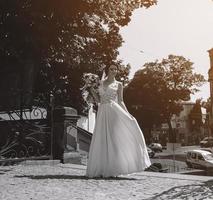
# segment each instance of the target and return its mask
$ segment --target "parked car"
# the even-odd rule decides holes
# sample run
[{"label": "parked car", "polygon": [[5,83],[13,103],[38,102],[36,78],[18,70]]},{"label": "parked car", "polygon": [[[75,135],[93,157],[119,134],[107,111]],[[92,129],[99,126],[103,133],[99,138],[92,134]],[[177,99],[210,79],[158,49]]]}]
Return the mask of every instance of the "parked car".
[{"label": "parked car", "polygon": [[204,150],[209,152],[212,153],[213,153],[213,148],[200,148],[200,150]]},{"label": "parked car", "polygon": [[203,147],[213,147],[213,137],[206,137],[201,141],[200,142],[200,146]]},{"label": "parked car", "polygon": [[151,149],[148,147],[147,148],[148,154],[150,158],[153,158],[155,156],[155,152]]},{"label": "parked car", "polygon": [[186,163],[188,167],[193,168],[202,169],[213,168],[213,154],[211,152],[204,150],[190,150],[192,151],[188,151],[186,155]]},{"label": "parked car", "polygon": [[163,149],[161,144],[159,143],[151,143],[148,147],[155,152],[162,152],[162,148]]}]

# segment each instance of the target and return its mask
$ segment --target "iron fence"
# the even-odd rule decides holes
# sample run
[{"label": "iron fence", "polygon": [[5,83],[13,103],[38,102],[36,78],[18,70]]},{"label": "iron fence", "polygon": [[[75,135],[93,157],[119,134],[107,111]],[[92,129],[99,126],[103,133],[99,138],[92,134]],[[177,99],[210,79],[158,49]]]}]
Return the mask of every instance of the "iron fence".
[{"label": "iron fence", "polygon": [[36,100],[30,108],[27,108],[23,106],[18,109],[11,110],[1,111],[4,109],[1,109],[0,116],[0,165],[3,165],[28,159],[48,159],[52,158],[52,117],[53,103],[50,97],[49,101],[40,101]]}]

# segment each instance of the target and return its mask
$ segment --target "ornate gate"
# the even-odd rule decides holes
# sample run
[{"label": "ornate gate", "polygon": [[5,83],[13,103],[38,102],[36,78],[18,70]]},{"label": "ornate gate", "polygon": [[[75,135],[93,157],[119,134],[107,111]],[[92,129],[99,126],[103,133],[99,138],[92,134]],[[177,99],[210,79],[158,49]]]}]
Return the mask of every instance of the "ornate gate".
[{"label": "ornate gate", "polygon": [[6,68],[0,71],[1,75],[0,84],[0,165],[11,163],[28,159],[47,159],[52,158],[52,121],[53,103],[51,94],[33,96],[33,67],[28,66],[28,68],[22,69],[20,74],[19,67],[15,72],[14,68]]},{"label": "ornate gate", "polygon": [[1,111],[0,114],[1,119],[0,120],[0,164],[5,163],[28,159],[47,159],[52,157],[52,135],[51,122],[52,124],[51,115],[51,103],[49,107],[34,106],[30,109],[26,109],[5,111]]}]

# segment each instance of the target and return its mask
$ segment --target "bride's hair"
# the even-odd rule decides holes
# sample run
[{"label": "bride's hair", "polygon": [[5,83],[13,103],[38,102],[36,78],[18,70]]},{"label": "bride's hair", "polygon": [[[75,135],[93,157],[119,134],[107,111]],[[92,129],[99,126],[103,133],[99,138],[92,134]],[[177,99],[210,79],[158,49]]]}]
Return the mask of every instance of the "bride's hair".
[{"label": "bride's hair", "polygon": [[110,64],[110,65],[105,67],[103,70],[101,80],[104,80],[106,77],[107,75],[108,77],[109,69],[112,65],[113,66],[115,66],[118,70],[118,67],[114,64]]},{"label": "bride's hair", "polygon": [[109,71],[109,66],[108,66],[106,67],[105,67],[104,71],[107,76]]},{"label": "bride's hair", "polygon": [[107,76],[109,72],[109,68],[112,66],[115,66],[118,70],[118,67],[114,64],[110,64],[110,65],[104,68],[105,73]]}]

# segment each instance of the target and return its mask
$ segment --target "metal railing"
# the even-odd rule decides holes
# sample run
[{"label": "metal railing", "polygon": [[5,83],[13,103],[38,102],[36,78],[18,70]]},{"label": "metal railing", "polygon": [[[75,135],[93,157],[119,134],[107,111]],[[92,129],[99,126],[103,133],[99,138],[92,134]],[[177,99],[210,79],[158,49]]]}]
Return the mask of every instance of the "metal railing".
[{"label": "metal railing", "polygon": [[1,117],[0,124],[1,135],[0,136],[0,164],[10,163],[28,159],[47,159],[51,158],[52,152],[51,148],[52,142],[52,138],[51,121],[46,118],[47,114],[47,110],[43,108],[38,108],[34,107],[33,109],[28,109],[22,110],[22,119],[20,116],[20,111],[16,110],[15,111],[3,112],[0,113]]}]

